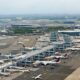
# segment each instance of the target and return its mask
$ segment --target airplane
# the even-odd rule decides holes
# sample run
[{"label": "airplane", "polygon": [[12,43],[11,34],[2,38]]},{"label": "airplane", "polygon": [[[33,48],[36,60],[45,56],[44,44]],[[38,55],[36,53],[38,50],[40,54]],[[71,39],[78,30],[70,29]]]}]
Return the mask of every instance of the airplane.
[{"label": "airplane", "polygon": [[65,55],[54,55],[44,58],[47,59],[57,59],[58,58],[63,59],[67,59],[68,58],[68,54],[63,54]]},{"label": "airplane", "polygon": [[17,56],[15,55],[10,54],[8,55],[0,55],[1,56],[5,57],[9,59],[9,58],[13,58]]},{"label": "airplane", "polygon": [[30,70],[26,69],[28,70],[24,69],[26,70],[22,69],[24,70],[18,69],[6,69],[6,71],[13,72],[30,72]]},{"label": "airplane", "polygon": [[71,47],[73,48],[68,48],[65,50],[70,50],[75,51],[76,49],[76,51],[80,50],[80,47]]},{"label": "airplane", "polygon": [[17,56],[15,55],[10,55],[12,54],[8,55],[3,55],[8,58],[13,58]]},{"label": "airplane", "polygon": [[42,79],[42,77],[41,79],[42,74],[40,74],[35,77],[31,77],[34,78],[35,80]]},{"label": "airplane", "polygon": [[11,74],[8,72],[0,72],[0,75],[5,76],[9,76]]},{"label": "airplane", "polygon": [[3,64],[4,62],[4,60],[0,60],[0,63]]},{"label": "airplane", "polygon": [[21,41],[17,42],[19,44],[23,44],[23,42],[19,42]]},{"label": "airplane", "polygon": [[42,64],[46,66],[47,65],[51,65],[49,64],[55,65],[60,63],[60,58],[55,59],[57,60],[45,61],[36,61],[32,64],[35,66],[40,65],[38,64]]},{"label": "airplane", "polygon": [[26,47],[23,42],[18,42],[18,44],[22,44],[22,45],[26,50],[30,50],[30,51],[35,49],[35,47]]},{"label": "airplane", "polygon": [[29,50],[33,50],[37,48],[33,47],[25,47],[25,49]]},{"label": "airplane", "polygon": [[9,69],[16,69],[23,70],[25,68],[23,67],[12,66],[9,66]]}]

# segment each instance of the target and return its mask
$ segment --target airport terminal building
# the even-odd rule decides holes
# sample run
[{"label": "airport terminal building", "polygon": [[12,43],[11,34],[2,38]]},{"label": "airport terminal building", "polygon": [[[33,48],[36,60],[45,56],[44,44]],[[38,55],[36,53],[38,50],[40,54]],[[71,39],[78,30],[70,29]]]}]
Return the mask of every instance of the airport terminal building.
[{"label": "airport terminal building", "polygon": [[[73,45],[73,43],[71,39],[71,35],[70,37],[71,34],[65,34],[61,31],[57,32],[54,32],[50,33],[50,41],[51,39],[50,43],[48,40],[47,43],[48,41],[48,45],[45,46],[40,48],[41,49],[30,50],[32,51],[27,52],[24,54],[22,54],[13,58],[13,61],[15,61],[15,63],[10,62],[6,64],[4,64],[4,65],[0,67],[0,69],[2,69],[14,64],[20,65],[24,65],[29,63],[32,62],[36,61],[37,60],[43,60],[44,58],[55,54],[55,52],[62,51],[69,47],[72,47]],[[79,30],[78,33],[79,35]]]}]

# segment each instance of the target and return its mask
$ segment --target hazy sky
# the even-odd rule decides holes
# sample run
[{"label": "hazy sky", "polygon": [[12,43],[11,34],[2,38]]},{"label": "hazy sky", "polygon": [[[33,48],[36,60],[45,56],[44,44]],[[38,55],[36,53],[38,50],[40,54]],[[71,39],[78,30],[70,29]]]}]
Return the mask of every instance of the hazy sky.
[{"label": "hazy sky", "polygon": [[80,0],[0,0],[0,14],[80,14]]}]

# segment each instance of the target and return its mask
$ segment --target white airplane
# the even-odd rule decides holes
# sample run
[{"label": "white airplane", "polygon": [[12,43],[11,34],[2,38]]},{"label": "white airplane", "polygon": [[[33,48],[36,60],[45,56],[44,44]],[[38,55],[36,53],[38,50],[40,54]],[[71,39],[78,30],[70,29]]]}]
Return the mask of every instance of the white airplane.
[{"label": "white airplane", "polygon": [[17,56],[15,55],[5,55],[5,57],[9,58],[13,58]]},{"label": "white airplane", "polygon": [[0,55],[3,56],[9,59],[9,58],[13,58],[17,56],[15,55],[10,54],[8,55]]},{"label": "white airplane", "polygon": [[34,47],[25,47],[25,49],[30,50],[34,50],[36,48]]},{"label": "white airplane", "polygon": [[19,42],[21,41],[17,42],[19,44],[23,44],[23,42]]},{"label": "white airplane", "polygon": [[64,59],[68,58],[68,55],[66,54],[62,55],[54,55],[44,58],[47,59],[52,59],[56,58],[57,60],[57,58]]},{"label": "white airplane", "polygon": [[35,80],[39,79],[43,79],[41,78],[42,74],[40,74],[35,77],[31,77],[34,78]]},{"label": "white airplane", "polygon": [[6,69],[6,71],[11,72],[17,72],[19,70],[17,69]]},{"label": "white airplane", "polygon": [[0,60],[0,63],[3,64],[4,62],[4,60]]},{"label": "white airplane", "polygon": [[49,64],[50,66],[50,64],[55,65],[60,63],[60,58],[55,59],[57,60],[47,61],[34,61],[36,62],[32,64],[35,66],[36,66],[40,64],[47,65]]},{"label": "white airplane", "polygon": [[13,72],[30,72],[30,70],[26,69],[25,70],[17,69],[6,69],[6,71]]},{"label": "white airplane", "polygon": [[25,68],[23,67],[12,66],[9,66],[10,69],[16,69],[23,70]]},{"label": "white airplane", "polygon": [[5,76],[9,76],[11,74],[8,72],[0,72],[0,75]]}]

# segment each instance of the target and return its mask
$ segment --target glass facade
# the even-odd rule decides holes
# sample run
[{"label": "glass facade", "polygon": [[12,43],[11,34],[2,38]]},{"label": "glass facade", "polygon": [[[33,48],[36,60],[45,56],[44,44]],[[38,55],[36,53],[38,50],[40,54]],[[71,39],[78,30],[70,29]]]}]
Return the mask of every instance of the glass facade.
[{"label": "glass facade", "polygon": [[61,32],[62,34],[66,34],[72,36],[80,36],[80,32]]},{"label": "glass facade", "polygon": [[50,41],[53,42],[57,41],[58,39],[58,32],[54,31],[56,32],[51,32]]},{"label": "glass facade", "polygon": [[27,64],[25,65],[31,64],[31,62],[38,60],[43,60],[45,57],[53,55],[55,53],[54,48],[52,48],[47,50],[40,52],[42,53],[38,53],[38,54],[26,59],[27,60],[24,60],[17,62],[17,65],[23,65]]}]

